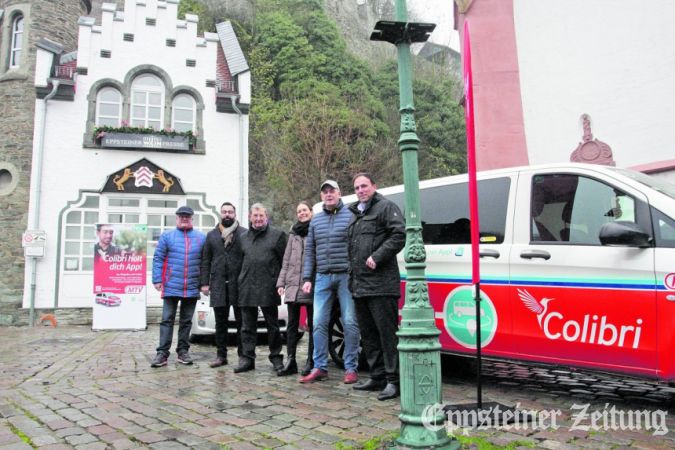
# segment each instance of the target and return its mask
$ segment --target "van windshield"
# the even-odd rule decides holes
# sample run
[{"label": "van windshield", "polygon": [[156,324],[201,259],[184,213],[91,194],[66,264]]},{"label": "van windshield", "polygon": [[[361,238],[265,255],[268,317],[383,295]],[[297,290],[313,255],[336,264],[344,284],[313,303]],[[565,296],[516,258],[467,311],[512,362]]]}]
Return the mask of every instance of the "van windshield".
[{"label": "van windshield", "polygon": [[610,168],[613,170],[640,183],[674,199],[675,199],[675,185],[655,177],[650,176],[642,173],[630,170],[615,168]]}]

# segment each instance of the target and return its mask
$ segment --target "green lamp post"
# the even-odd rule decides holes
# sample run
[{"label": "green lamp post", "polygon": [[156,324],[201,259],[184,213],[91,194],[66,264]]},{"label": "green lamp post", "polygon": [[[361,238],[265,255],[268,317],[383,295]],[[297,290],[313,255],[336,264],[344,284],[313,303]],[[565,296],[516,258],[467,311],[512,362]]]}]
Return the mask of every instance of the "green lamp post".
[{"label": "green lamp post", "polygon": [[401,119],[399,145],[402,156],[405,193],[406,243],[404,254],[407,277],[405,298],[400,329],[398,333],[399,345],[401,395],[400,434],[396,444],[404,448],[440,448],[455,449],[460,446],[457,441],[448,437],[445,427],[445,417],[443,409],[436,407],[442,403],[439,331],[435,326],[434,313],[430,305],[425,274],[426,258],[420,216],[418,158],[419,139],[416,134],[413,100],[410,43],[427,41],[436,24],[407,22],[406,0],[396,0],[396,21],[378,21],[370,39],[389,42],[397,46]]}]

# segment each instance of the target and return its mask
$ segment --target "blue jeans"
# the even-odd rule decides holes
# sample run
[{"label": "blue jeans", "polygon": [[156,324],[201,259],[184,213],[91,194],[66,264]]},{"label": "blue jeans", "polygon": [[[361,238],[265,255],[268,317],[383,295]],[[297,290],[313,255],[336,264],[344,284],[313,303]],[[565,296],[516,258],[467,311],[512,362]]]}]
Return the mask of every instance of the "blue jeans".
[{"label": "blue jeans", "polygon": [[348,287],[349,273],[322,274],[318,273],[315,280],[314,291],[313,333],[314,343],[313,359],[315,368],[327,370],[328,362],[328,329],[335,293],[337,295],[340,306],[341,316],[344,332],[344,361],[345,369],[349,371],[356,371],[358,364],[358,350],[360,338],[360,334],[355,312],[354,301]]},{"label": "blue jeans", "polygon": [[192,298],[174,297],[164,297],[163,304],[162,320],[160,324],[160,341],[156,352],[161,352],[168,357],[172,341],[174,323],[179,301],[181,305],[180,310],[178,337],[178,341],[176,350],[178,354],[189,351],[189,339],[192,323],[192,318],[196,307],[197,297]]}]

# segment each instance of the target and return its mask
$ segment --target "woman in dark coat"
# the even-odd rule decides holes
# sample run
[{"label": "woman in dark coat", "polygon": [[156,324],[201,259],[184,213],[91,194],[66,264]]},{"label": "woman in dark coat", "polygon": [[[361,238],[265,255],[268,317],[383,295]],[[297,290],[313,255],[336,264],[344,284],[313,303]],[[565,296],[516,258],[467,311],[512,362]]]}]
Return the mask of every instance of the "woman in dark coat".
[{"label": "woman in dark coat", "polygon": [[312,324],[313,310],[312,305],[313,293],[305,294],[301,288],[303,281],[303,267],[305,239],[307,235],[312,214],[311,206],[307,201],[301,201],[296,208],[296,215],[298,222],[292,227],[284,255],[281,271],[277,283],[278,292],[280,296],[285,296],[288,312],[287,339],[287,361],[283,368],[277,372],[277,376],[285,376],[298,373],[298,369],[296,361],[296,349],[299,336],[298,330],[301,308],[304,304],[308,318],[309,334],[309,341],[308,354],[305,366],[301,373],[304,376],[310,373],[313,367],[312,355],[313,351],[313,329]]}]

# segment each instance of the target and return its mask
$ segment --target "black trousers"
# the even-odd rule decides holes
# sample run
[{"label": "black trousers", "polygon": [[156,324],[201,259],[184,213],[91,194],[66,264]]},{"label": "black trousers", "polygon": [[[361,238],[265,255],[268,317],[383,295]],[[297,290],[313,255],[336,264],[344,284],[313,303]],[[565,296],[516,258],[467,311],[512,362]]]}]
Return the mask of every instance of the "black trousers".
[{"label": "black trousers", "polygon": [[[219,307],[213,307],[215,319],[215,341],[217,349],[217,355],[223,358],[227,358],[227,349],[228,327],[229,311],[230,305]],[[241,337],[242,320],[240,308],[237,306],[232,305],[234,313],[236,326],[236,338],[237,352],[238,356],[242,356]]]},{"label": "black trousers", "polygon": [[[255,348],[257,343],[257,327],[258,307],[240,307],[242,318],[242,330],[241,334],[242,352],[242,356],[251,360],[256,360]],[[280,361],[284,358],[281,353],[282,347],[282,341],[278,321],[278,306],[270,306],[266,307],[259,307],[262,311],[266,325],[268,336],[268,344],[270,352],[269,359],[273,362]]]},{"label": "black trousers", "polygon": [[299,334],[298,330],[301,312],[301,308],[305,306],[308,319],[307,321],[309,330],[308,357],[311,360],[313,352],[313,309],[312,304],[300,304],[293,302],[287,304],[288,315],[287,336],[287,355],[289,359],[294,358],[295,360],[297,344],[299,339]]},{"label": "black trousers", "polygon": [[370,377],[375,380],[385,380],[389,383],[399,384],[399,357],[397,348],[398,340],[396,333],[398,329],[398,299],[394,297],[362,297],[354,299],[357,318],[361,332],[362,347],[370,367]]}]

